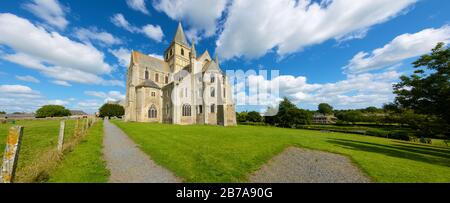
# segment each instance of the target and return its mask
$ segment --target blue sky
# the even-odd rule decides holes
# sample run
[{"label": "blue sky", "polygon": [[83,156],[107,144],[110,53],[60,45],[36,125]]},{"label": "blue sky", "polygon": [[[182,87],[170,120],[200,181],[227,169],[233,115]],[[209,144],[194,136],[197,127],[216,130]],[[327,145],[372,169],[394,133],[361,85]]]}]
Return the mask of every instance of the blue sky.
[{"label": "blue sky", "polygon": [[[301,108],[315,109],[318,103],[326,102],[338,108],[360,108],[370,106],[379,106],[394,99],[391,86],[401,75],[413,72],[410,63],[419,56],[427,53],[438,41],[448,43],[450,39],[450,2],[435,0],[382,0],[374,1],[348,0],[321,1],[289,0],[272,1],[248,0],[244,1],[222,0],[217,1],[199,0],[186,1],[136,0],[104,0],[88,1],[48,0],[0,1],[0,110],[30,112],[45,104],[62,104],[71,109],[79,109],[94,113],[105,101],[123,99],[125,94],[125,78],[127,62],[131,49],[159,57],[171,41],[178,22],[182,22],[189,40],[196,40],[197,53],[207,50],[213,55],[218,52],[223,70],[278,70],[281,76],[277,78],[262,78],[256,75],[249,79],[266,85],[277,80],[280,86],[280,98],[271,98],[269,104],[286,95]],[[238,110],[260,110],[262,106],[241,105]],[[245,89],[237,89],[236,96],[249,96]]]}]

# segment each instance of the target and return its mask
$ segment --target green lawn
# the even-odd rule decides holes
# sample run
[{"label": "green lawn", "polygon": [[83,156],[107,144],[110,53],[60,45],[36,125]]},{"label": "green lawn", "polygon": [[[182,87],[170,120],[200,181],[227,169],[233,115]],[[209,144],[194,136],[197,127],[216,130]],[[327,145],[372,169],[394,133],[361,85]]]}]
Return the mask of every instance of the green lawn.
[{"label": "green lawn", "polygon": [[107,182],[109,176],[109,172],[106,168],[106,164],[102,157],[103,137],[103,122],[100,121],[95,124],[88,132],[86,136],[74,149],[74,150],[64,155],[63,159],[55,169],[50,172],[50,178],[48,182],[65,183],[100,183]]},{"label": "green lawn", "polygon": [[[35,162],[45,153],[49,150],[56,148],[57,144],[60,122],[59,120],[34,120],[32,121],[17,121],[15,125],[19,125],[24,126],[24,131],[22,143],[21,145],[16,173],[16,180],[20,181],[22,177],[27,174],[22,173],[24,169],[32,167]],[[8,133],[9,127],[14,125],[10,123],[5,124],[0,124],[0,157],[3,157],[6,139]],[[65,134],[65,140],[71,140],[75,126],[75,120],[66,121]]]},{"label": "green lawn", "polygon": [[142,150],[150,155],[156,162],[172,171],[187,182],[245,182],[249,174],[258,169],[271,158],[289,146],[295,146],[332,152],[349,156],[362,170],[376,182],[450,182],[450,148],[412,143],[374,137],[350,134],[321,132],[317,131],[249,126],[226,127],[208,126],[186,126],[140,123],[127,123],[120,121],[112,121],[122,129],[140,146]]}]

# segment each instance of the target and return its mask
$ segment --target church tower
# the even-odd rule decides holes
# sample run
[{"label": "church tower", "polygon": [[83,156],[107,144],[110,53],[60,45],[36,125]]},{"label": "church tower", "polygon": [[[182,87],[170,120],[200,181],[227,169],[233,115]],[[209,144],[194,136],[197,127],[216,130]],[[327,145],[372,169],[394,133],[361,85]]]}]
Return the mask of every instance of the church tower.
[{"label": "church tower", "polygon": [[182,27],[181,23],[179,23],[178,26],[176,33],[170,45],[165,51],[164,56],[165,62],[167,62],[169,66],[170,72],[175,73],[181,70],[185,67],[190,64],[190,59],[191,51],[190,46],[187,41]]}]

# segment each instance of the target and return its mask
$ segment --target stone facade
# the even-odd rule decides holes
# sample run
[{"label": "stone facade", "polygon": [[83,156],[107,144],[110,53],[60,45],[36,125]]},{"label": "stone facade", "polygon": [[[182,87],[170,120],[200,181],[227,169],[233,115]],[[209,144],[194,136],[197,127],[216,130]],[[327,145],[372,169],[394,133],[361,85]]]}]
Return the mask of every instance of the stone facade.
[{"label": "stone facade", "polygon": [[186,125],[199,124],[230,126],[236,125],[235,106],[232,97],[231,87],[226,76],[221,70],[218,59],[213,60],[207,51],[198,57],[196,53],[195,44],[189,45],[185,37],[181,24],[179,25],[173,41],[165,51],[163,60],[146,55],[136,51],[131,52],[131,60],[127,74],[125,109],[125,114],[124,118],[126,121],[166,123]]}]

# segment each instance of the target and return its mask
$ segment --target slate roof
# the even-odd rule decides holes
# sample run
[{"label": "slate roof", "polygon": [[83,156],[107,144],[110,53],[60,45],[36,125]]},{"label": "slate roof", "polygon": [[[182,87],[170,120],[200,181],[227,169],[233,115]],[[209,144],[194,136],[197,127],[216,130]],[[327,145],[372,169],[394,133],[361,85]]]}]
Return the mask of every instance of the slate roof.
[{"label": "slate roof", "polygon": [[175,35],[173,41],[178,43],[183,44],[188,47],[189,47],[189,45],[187,41],[182,27],[181,22],[179,22],[177,30]]}]

